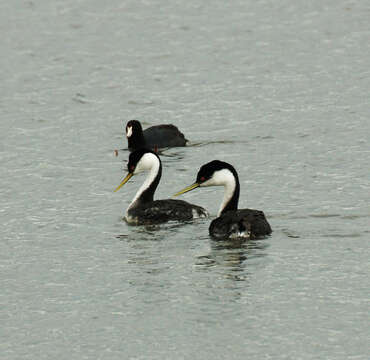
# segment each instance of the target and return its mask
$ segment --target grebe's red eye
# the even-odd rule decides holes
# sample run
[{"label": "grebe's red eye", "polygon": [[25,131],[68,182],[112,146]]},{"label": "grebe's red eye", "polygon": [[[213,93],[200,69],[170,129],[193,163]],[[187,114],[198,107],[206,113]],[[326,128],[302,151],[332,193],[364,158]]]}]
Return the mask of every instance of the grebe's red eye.
[{"label": "grebe's red eye", "polygon": [[205,177],[203,175],[200,179],[201,182],[204,182],[205,181]]},{"label": "grebe's red eye", "polygon": [[130,171],[133,172],[135,168],[133,165],[131,166],[130,167]]}]

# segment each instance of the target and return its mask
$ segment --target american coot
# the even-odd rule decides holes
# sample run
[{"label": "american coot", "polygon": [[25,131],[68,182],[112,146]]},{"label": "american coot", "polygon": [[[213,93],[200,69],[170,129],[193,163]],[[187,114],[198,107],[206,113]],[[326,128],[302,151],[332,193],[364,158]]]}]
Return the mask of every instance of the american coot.
[{"label": "american coot", "polygon": [[238,210],[238,204],[240,189],[240,185],[237,172],[232,165],[218,160],[214,160],[202,166],[197,175],[196,182],[175,194],[176,196],[192,190],[198,187],[213,186],[225,186],[224,197],[219,210],[218,217],[211,222],[209,229],[210,235],[216,239],[239,238],[256,238],[271,234],[272,230],[262,211],[250,209],[242,209]]},{"label": "american coot", "polygon": [[128,174],[114,191],[118,191],[132,176],[144,171],[149,171],[147,178],[137,192],[134,198],[128,208],[125,215],[125,219],[128,223],[132,223],[137,225],[163,223],[171,220],[186,221],[196,218],[208,216],[208,212],[203,208],[181,200],[168,199],[164,200],[153,200],[153,196],[161,178],[162,168],[161,161],[157,154],[150,150],[144,149],[140,149],[131,153],[129,157],[128,168]]},{"label": "american coot", "polygon": [[130,151],[133,151],[140,148],[156,149],[160,148],[171,147],[177,147],[186,146],[187,139],[185,139],[184,135],[179,131],[177,127],[171,124],[167,124],[154,126],[148,128],[143,131],[140,122],[136,120],[130,120],[126,126],[126,135],[128,142],[128,147]]}]

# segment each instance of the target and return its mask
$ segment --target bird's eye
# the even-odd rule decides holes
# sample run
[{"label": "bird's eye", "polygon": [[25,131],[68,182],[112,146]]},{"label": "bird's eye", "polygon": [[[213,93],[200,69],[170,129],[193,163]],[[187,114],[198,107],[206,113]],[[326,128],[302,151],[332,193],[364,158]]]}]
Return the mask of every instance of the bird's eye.
[{"label": "bird's eye", "polygon": [[205,181],[205,177],[203,175],[200,179],[201,182],[204,182]]},{"label": "bird's eye", "polygon": [[130,170],[132,173],[135,169],[135,166],[133,165],[130,166]]}]

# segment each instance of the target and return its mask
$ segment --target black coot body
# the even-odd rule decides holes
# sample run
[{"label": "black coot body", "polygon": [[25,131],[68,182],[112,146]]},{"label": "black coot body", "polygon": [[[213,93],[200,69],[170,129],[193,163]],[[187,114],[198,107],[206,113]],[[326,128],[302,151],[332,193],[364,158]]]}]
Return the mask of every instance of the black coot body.
[{"label": "black coot body", "polygon": [[188,141],[185,137],[183,133],[181,133],[177,127],[171,124],[166,124],[154,126],[148,128],[143,130],[141,125],[139,121],[135,120],[130,120],[126,126],[126,135],[128,142],[128,147],[130,151],[133,151],[142,148],[146,148],[154,150],[161,148],[172,147],[179,147],[186,146],[186,142]]}]

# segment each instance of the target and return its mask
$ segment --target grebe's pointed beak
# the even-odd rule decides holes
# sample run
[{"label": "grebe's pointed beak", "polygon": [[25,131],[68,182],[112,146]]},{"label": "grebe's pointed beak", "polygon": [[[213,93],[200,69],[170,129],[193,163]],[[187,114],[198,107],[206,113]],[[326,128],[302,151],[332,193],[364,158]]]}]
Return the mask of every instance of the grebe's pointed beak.
[{"label": "grebe's pointed beak", "polygon": [[175,197],[190,191],[200,186],[200,184],[199,183],[195,183],[187,187],[173,195],[173,197]]},{"label": "grebe's pointed beak", "polygon": [[116,192],[133,176],[133,173],[128,173],[126,176],[119,185],[114,191],[115,192]]}]

